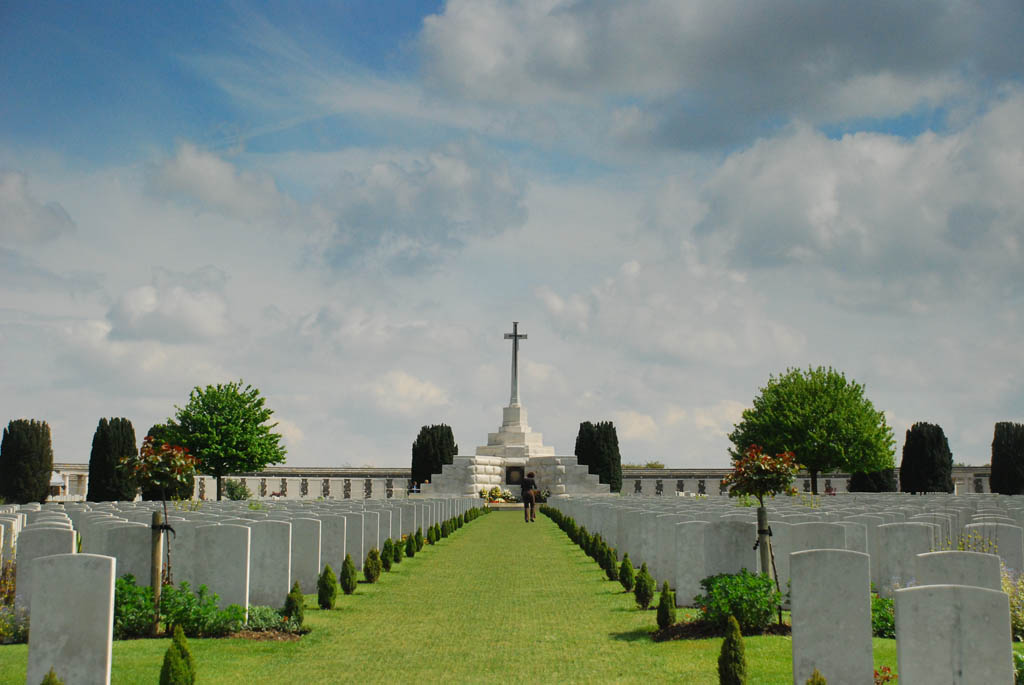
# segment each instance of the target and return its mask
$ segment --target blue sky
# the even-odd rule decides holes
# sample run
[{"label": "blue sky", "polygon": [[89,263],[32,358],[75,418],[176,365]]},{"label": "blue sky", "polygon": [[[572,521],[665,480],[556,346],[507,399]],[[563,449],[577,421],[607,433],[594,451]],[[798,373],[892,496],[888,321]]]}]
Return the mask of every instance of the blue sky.
[{"label": "blue sky", "polygon": [[896,430],[897,462],[905,429],[917,420],[942,424],[958,462],[986,463],[995,421],[1022,421],[1024,256],[1023,9],[1019,2],[807,4],[796,0],[607,3],[596,0],[455,0],[429,3],[6,3],[0,7],[0,336],[0,419],[31,417],[50,421],[58,461],[84,461],[99,417],[127,416],[140,434],[186,401],[190,387],[242,378],[262,389],[280,421],[292,464],[404,465],[421,424],[448,422],[466,454],[496,429],[507,392],[509,351],[501,336],[515,319],[531,337],[523,346],[522,396],[532,424],[559,453],[570,453],[580,421],[614,419],[627,462],[657,458],[672,466],[725,465],[727,432],[767,379],[791,366],[832,365],[862,383]]}]

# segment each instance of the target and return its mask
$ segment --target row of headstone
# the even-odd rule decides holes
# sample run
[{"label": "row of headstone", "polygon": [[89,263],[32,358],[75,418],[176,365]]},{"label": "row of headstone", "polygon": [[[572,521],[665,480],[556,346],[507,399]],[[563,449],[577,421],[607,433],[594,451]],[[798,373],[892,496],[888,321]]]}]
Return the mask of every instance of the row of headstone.
[{"label": "row of headstone", "polygon": [[[407,478],[325,478],[291,477],[260,477],[241,476],[232,478],[248,488],[254,499],[272,499],[308,501],[333,500],[380,500],[403,499],[408,497],[411,481]],[[213,499],[216,495],[216,478],[208,476],[196,476],[193,496],[198,499]]]}]

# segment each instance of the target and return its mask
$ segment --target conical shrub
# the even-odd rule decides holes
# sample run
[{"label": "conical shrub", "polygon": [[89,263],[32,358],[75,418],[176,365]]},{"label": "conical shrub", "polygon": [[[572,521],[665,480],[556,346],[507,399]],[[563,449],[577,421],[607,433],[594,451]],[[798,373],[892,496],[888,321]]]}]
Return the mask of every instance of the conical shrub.
[{"label": "conical shrub", "polygon": [[440,529],[442,539],[443,538],[447,538],[450,533],[448,521],[446,521],[441,524]]},{"label": "conical shrub", "polygon": [[655,581],[648,571],[646,563],[643,563],[635,581],[634,594],[636,602],[641,609],[647,609],[653,599],[656,586]]},{"label": "conical shrub", "polygon": [[397,564],[401,563],[404,557],[405,553],[405,543],[401,539],[394,541],[393,548],[393,562]]},{"label": "conical shrub", "polygon": [[827,685],[827,681],[825,677],[815,668],[812,673],[809,679],[806,681],[806,685]]},{"label": "conical shrub", "polygon": [[282,613],[284,617],[293,620],[300,628],[304,621],[304,597],[299,582],[295,581],[291,590],[286,597]]},{"label": "conical shrub", "polygon": [[382,567],[385,572],[390,572],[393,564],[394,558],[393,542],[392,542],[391,538],[387,538],[384,543],[381,552],[381,561]]},{"label": "conical shrub", "polygon": [[440,524],[436,523],[435,523],[433,527],[434,527],[435,536],[435,540],[439,542],[442,537],[441,532],[441,528]]},{"label": "conical shrub", "polygon": [[41,682],[41,685],[64,685],[64,681],[59,678],[56,674],[52,667]]},{"label": "conical shrub", "polygon": [[618,572],[618,580],[623,587],[625,592],[629,592],[633,590],[635,583],[635,575],[633,567],[628,554],[629,553],[625,553]]},{"label": "conical shrub", "polygon": [[405,548],[405,553],[407,557],[414,557],[417,551],[417,542],[415,537],[411,536],[407,538]]},{"label": "conical shrub", "polygon": [[381,561],[379,552],[376,547],[372,547],[369,551],[363,565],[363,571],[364,577],[367,583],[374,583],[379,579],[382,569]]},{"label": "conical shrub", "polygon": [[667,580],[663,585],[657,611],[657,622],[659,629],[663,630],[676,622],[676,610],[674,593],[669,588]]},{"label": "conical shrub", "polygon": [[434,545],[437,541],[435,536],[435,532],[433,526],[428,527],[427,534],[426,538],[429,545]]},{"label": "conical shrub", "polygon": [[618,581],[619,569],[619,565],[617,561],[617,555],[615,549],[608,547],[605,552],[605,560],[604,569],[609,580],[614,581]]},{"label": "conical shrub", "polygon": [[739,625],[734,616],[730,616],[727,623],[726,634],[721,649],[718,661],[719,685],[746,685],[747,677],[747,668],[745,656],[745,648]]},{"label": "conical shrub", "polygon": [[414,537],[415,551],[421,551],[424,545],[425,539],[422,531],[422,527],[419,527],[416,532]]},{"label": "conical shrub", "polygon": [[183,631],[180,625],[175,625],[172,641],[166,652],[160,676],[160,685],[193,685],[195,681],[195,665]]},{"label": "conical shrub", "polygon": [[342,590],[346,595],[350,595],[356,590],[358,581],[357,576],[357,572],[350,554],[346,554],[339,580]]},{"label": "conical shrub", "polygon": [[318,596],[318,605],[321,609],[328,610],[334,609],[336,602],[339,587],[337,577],[330,565],[328,563],[318,578],[317,586]]}]

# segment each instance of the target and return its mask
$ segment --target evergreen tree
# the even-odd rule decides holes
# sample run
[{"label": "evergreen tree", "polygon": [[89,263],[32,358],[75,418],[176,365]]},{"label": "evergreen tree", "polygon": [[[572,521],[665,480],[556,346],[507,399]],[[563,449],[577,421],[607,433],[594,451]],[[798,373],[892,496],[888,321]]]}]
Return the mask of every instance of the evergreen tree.
[{"label": "evergreen tree", "polygon": [[448,521],[446,521],[441,524],[440,529],[440,533],[442,538],[447,538],[449,535],[449,530]]},{"label": "evergreen tree", "polygon": [[394,550],[391,538],[387,538],[382,546],[381,555],[381,559],[382,567],[385,572],[390,572],[394,561]]},{"label": "evergreen tree", "polygon": [[[165,493],[167,500],[187,500],[192,498],[195,488],[195,481],[193,477],[185,483],[175,480],[166,488],[166,492],[160,487],[147,482],[141,484],[141,499],[148,501],[160,501],[165,499]],[[154,424],[145,435],[151,436],[156,445],[169,444],[175,444],[175,435],[171,426],[167,424]]]},{"label": "evergreen tree", "polygon": [[281,612],[282,616],[293,621],[301,627],[304,621],[304,597],[299,582],[295,581],[291,590],[286,596],[284,606]]},{"label": "evergreen tree", "polygon": [[435,532],[433,526],[428,527],[426,539],[428,544],[432,545],[436,544],[437,541],[435,536]]},{"label": "evergreen tree", "polygon": [[883,469],[883,470],[871,472],[859,472],[851,474],[849,492],[894,492],[899,491],[894,469]]},{"label": "evergreen tree", "polygon": [[633,590],[635,583],[635,577],[634,570],[629,557],[628,553],[625,553],[619,569],[618,576],[619,582],[623,587],[625,592],[629,592]]},{"label": "evergreen tree", "polygon": [[667,580],[663,585],[657,610],[657,623],[660,629],[664,629],[672,625],[676,622],[676,610],[674,593],[669,588]]},{"label": "evergreen tree", "polygon": [[122,457],[136,455],[138,451],[134,429],[130,421],[125,418],[101,418],[94,433],[89,463],[89,475],[87,500],[95,502],[112,501],[129,501],[135,498],[137,487],[128,473],[117,467]]},{"label": "evergreen tree", "polygon": [[[414,557],[417,551],[417,543],[415,537],[410,536],[406,538],[405,553],[407,557]],[[420,533],[420,539],[422,539],[422,535]]]},{"label": "evergreen tree", "polygon": [[812,673],[810,677],[806,682],[805,685],[827,685],[827,681],[823,675],[815,668]]},{"label": "evergreen tree", "polygon": [[443,423],[439,425],[423,426],[412,446],[412,472],[411,477],[414,482],[423,483],[431,480],[433,474],[437,474],[442,472],[443,465],[453,463],[453,458],[458,452],[458,447],[454,440],[451,428]]},{"label": "evergreen tree", "polygon": [[393,548],[393,563],[397,564],[401,563],[404,557],[405,544],[401,539],[394,541]]},{"label": "evergreen tree", "polygon": [[609,580],[613,581],[617,581],[619,577],[619,565],[617,561],[615,548],[606,548],[606,559],[604,569]]},{"label": "evergreen tree", "polygon": [[52,666],[42,681],[40,685],[64,685],[64,681],[57,676]]},{"label": "evergreen tree", "polygon": [[747,666],[745,656],[745,647],[737,620],[731,615],[728,620],[725,639],[722,644],[718,662],[719,685],[745,685],[747,681]]},{"label": "evergreen tree", "polygon": [[422,531],[422,527],[418,527],[413,539],[414,541],[415,551],[421,551],[424,545],[425,538]]},{"label": "evergreen tree", "polygon": [[8,504],[44,503],[49,494],[49,487],[53,466],[53,455],[50,428],[46,422],[42,421],[20,419],[10,421],[8,427],[4,429],[0,443],[0,495]]},{"label": "evergreen tree", "polygon": [[900,470],[900,491],[914,493],[937,492],[953,493],[952,470],[953,459],[945,434],[940,426],[919,421],[907,430]]},{"label": "evergreen tree", "polygon": [[363,570],[364,578],[367,583],[375,583],[380,577],[382,566],[380,558],[380,554],[377,548],[373,547],[369,551],[363,565]]},{"label": "evergreen tree", "polygon": [[639,607],[646,610],[649,607],[655,593],[656,583],[654,579],[648,571],[645,561],[635,579],[634,593],[635,599]]},{"label": "evergreen tree", "polygon": [[350,555],[346,553],[346,557],[343,563],[341,575],[339,581],[344,594],[349,595],[356,590],[358,582],[356,569]]},{"label": "evergreen tree", "polygon": [[1024,494],[1024,424],[1008,422],[999,422],[995,424],[991,453],[990,487],[992,492],[1003,494]]},{"label": "evergreen tree", "polygon": [[580,424],[575,446],[575,454],[579,463],[588,466],[589,473],[598,475],[600,483],[609,484],[611,492],[620,492],[622,483],[621,458],[616,430],[612,422],[606,421],[595,424],[588,421]]},{"label": "evergreen tree", "polygon": [[194,660],[187,643],[183,630],[179,624],[174,627],[172,642],[165,655],[160,677],[160,685],[194,685],[196,677]]},{"label": "evergreen tree", "polygon": [[330,610],[334,608],[336,604],[336,600],[339,587],[337,578],[333,570],[329,564],[326,564],[323,571],[318,578],[317,586],[318,594],[318,605],[321,609]]}]

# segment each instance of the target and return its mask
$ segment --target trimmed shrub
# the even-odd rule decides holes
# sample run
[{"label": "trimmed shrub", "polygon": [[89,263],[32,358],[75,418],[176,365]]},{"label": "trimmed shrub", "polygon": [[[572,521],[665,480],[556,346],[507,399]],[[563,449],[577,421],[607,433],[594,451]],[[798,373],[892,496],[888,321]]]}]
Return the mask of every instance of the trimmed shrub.
[{"label": "trimmed shrub", "polygon": [[[415,551],[421,551],[423,548],[425,540],[424,541],[424,536],[422,531],[422,527],[418,527],[414,539]],[[413,556],[412,554],[407,556]]]},{"label": "trimmed shrub", "polygon": [[440,527],[441,538],[447,538],[449,535],[449,528],[448,521],[444,521]]},{"label": "trimmed shrub", "polygon": [[411,536],[406,539],[405,552],[406,556],[411,558],[415,556],[417,549],[417,541],[415,537]]},{"label": "trimmed shrub", "polygon": [[171,644],[166,652],[160,677],[160,685],[193,685],[195,681],[195,665],[182,629],[180,625],[175,627]]},{"label": "trimmed shrub", "polygon": [[317,586],[319,607],[324,610],[330,610],[335,608],[338,591],[339,587],[337,577],[330,565],[328,563],[318,578]]},{"label": "trimmed shrub", "polygon": [[617,581],[619,577],[619,564],[618,566],[616,551],[612,548],[606,548],[604,569],[609,580],[613,581]]},{"label": "trimmed shrub", "polygon": [[436,541],[440,541],[442,537],[440,524],[436,523],[435,523],[433,527],[435,532],[435,539]]},{"label": "trimmed shrub", "polygon": [[400,564],[404,557],[405,543],[401,538],[393,543],[393,554],[392,561],[396,564]]},{"label": "trimmed shrub", "polygon": [[192,655],[185,635],[183,631],[180,627],[176,627],[172,635],[172,645],[176,647],[188,671],[191,678],[190,683],[195,683],[195,663]]},{"label": "trimmed shrub", "polygon": [[287,594],[282,612],[282,616],[296,623],[301,627],[304,621],[304,597],[299,582],[295,581],[290,592]]},{"label": "trimmed shrub", "polygon": [[387,538],[384,543],[381,552],[381,559],[382,567],[385,572],[390,572],[394,561],[394,552],[392,538]]},{"label": "trimmed shrub", "polygon": [[641,609],[646,609],[649,607],[654,595],[656,586],[655,581],[648,571],[645,561],[635,579],[634,594],[636,602]]},{"label": "trimmed shrub", "polygon": [[463,527],[466,518],[464,514],[459,514],[458,518],[457,519],[457,527],[459,528]]},{"label": "trimmed shrub", "polygon": [[379,552],[375,546],[369,550],[363,566],[363,572],[366,582],[371,583],[375,583],[381,575],[382,567]]},{"label": "trimmed shrub", "polygon": [[628,553],[625,553],[618,572],[618,580],[623,587],[625,592],[629,592],[633,590],[635,583],[635,576],[633,567],[629,558]]},{"label": "trimmed shrub", "polygon": [[59,678],[56,674],[52,667],[41,682],[41,685],[64,685],[64,681]]},{"label": "trimmed shrub", "polygon": [[745,685],[747,680],[747,671],[745,655],[745,647],[742,637],[739,624],[735,618],[731,616],[726,621],[726,634],[721,649],[718,661],[719,685]]},{"label": "trimmed shrub", "polygon": [[674,593],[669,588],[667,580],[663,585],[657,610],[657,623],[660,629],[664,629],[676,622],[676,610]]},{"label": "trimmed shrub", "polygon": [[357,572],[350,554],[346,554],[339,581],[342,590],[347,596],[355,592],[357,585]]},{"label": "trimmed shrub", "polygon": [[821,673],[815,668],[812,673],[810,677],[806,682],[806,685],[827,685],[827,681]]},{"label": "trimmed shrub", "polygon": [[426,539],[428,544],[433,545],[437,542],[433,526],[428,527]]},{"label": "trimmed shrub", "polygon": [[769,625],[781,601],[781,593],[777,591],[769,575],[750,573],[746,568],[737,574],[720,574],[702,579],[701,584],[706,593],[694,598],[695,606],[701,610],[704,620],[723,631],[727,628],[729,618],[734,617],[745,634],[760,633]]}]

